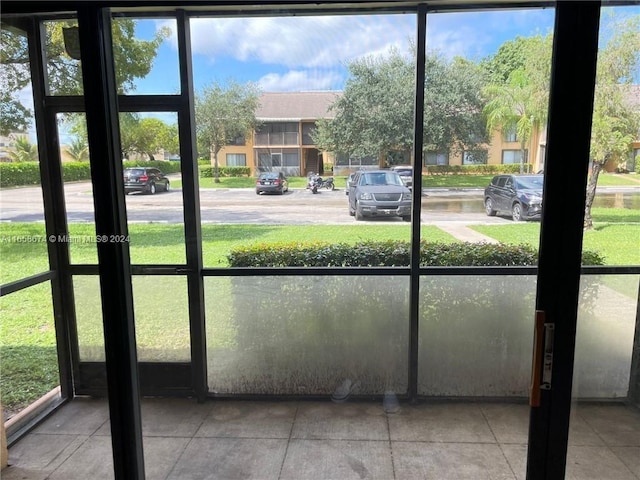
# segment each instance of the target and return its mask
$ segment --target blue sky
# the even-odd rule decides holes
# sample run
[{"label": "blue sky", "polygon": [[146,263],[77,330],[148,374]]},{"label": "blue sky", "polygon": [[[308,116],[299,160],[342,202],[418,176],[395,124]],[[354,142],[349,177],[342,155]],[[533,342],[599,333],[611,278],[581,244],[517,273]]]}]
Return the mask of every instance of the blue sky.
[{"label": "blue sky", "polygon": [[[196,91],[211,81],[223,82],[231,78],[241,82],[254,81],[265,91],[341,90],[347,76],[345,65],[352,60],[368,55],[383,55],[392,47],[407,53],[411,41],[415,38],[416,20],[415,15],[369,15],[365,16],[223,18],[193,19],[191,30],[195,85]],[[554,9],[435,14],[428,16],[428,50],[435,50],[448,57],[458,55],[477,60],[495,52],[502,43],[518,36],[527,36],[552,30],[554,19]],[[174,35],[160,47],[152,73],[137,82],[137,93],[172,93],[177,91],[178,85],[176,40]],[[171,20],[143,20],[138,24],[137,35],[141,38],[149,39],[158,27],[167,26],[175,33],[175,22]]]},{"label": "blue sky", "polygon": [[[227,18],[200,18],[191,20],[191,31],[194,71],[194,80],[196,91],[211,81],[224,82],[231,78],[239,82],[256,82],[263,91],[294,91],[341,90],[347,77],[346,66],[352,60],[368,55],[383,55],[392,47],[406,53],[415,36],[416,18],[413,14],[399,15],[367,15]],[[443,13],[429,14],[427,22],[427,48],[449,57],[462,56],[475,61],[494,53],[506,41],[522,36],[545,34],[553,29],[554,8],[538,9]],[[141,38],[150,39],[158,27],[169,27],[173,34],[160,47],[152,73],[137,82],[136,93],[174,93],[178,91],[178,64],[174,20],[140,20],[136,34]],[[640,14],[640,7],[603,8],[602,25],[615,12],[616,16]]]}]

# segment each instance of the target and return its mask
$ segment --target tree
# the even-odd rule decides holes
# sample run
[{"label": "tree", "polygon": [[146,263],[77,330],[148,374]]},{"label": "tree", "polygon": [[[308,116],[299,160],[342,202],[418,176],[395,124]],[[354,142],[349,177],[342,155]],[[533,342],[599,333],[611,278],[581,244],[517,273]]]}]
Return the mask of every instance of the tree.
[{"label": "tree", "polygon": [[169,126],[161,120],[156,118],[141,118],[135,128],[133,134],[134,150],[138,153],[147,155],[151,161],[155,160],[154,154],[160,150],[165,148],[166,143],[169,138]]},{"label": "tree", "polygon": [[196,130],[199,145],[204,146],[209,153],[213,154],[214,182],[219,183],[219,171],[218,154],[221,149],[235,138],[245,135],[257,125],[255,114],[259,104],[259,92],[257,86],[251,83],[239,84],[234,81],[230,81],[224,86],[217,83],[213,83],[204,87],[195,97],[195,108]]},{"label": "tree", "polygon": [[640,16],[614,21],[609,26],[612,33],[606,44],[600,48],[598,57],[592,126],[592,133],[590,150],[591,170],[587,186],[584,225],[585,229],[593,228],[591,211],[599,175],[606,163],[612,159],[625,159],[631,150],[632,142],[640,132],[640,113],[637,106],[632,105],[630,91],[633,75],[640,66]]},{"label": "tree", "polygon": [[534,133],[539,133],[546,124],[547,119],[551,49],[551,34],[544,37],[540,36],[525,38],[520,37],[501,46],[497,54],[484,62],[485,75],[493,81],[483,89],[487,102],[483,109],[488,133],[514,128],[521,148],[520,173],[524,173],[524,165],[528,146]]},{"label": "tree", "polygon": [[[0,33],[2,42],[0,48],[2,102],[0,124],[0,131],[7,132],[25,129],[29,123],[30,111],[20,103],[17,93],[28,85],[30,81],[28,46],[26,38],[18,33],[7,29],[2,29]],[[134,87],[135,79],[145,77],[150,71],[159,46],[170,33],[169,29],[163,28],[157,32],[152,40],[139,40],[135,38],[136,20],[116,17],[113,21],[113,49],[115,64],[117,88],[120,93],[125,93]],[[65,50],[63,34],[63,29],[74,26],[77,22],[72,20],[45,22],[45,55],[47,63],[47,77],[50,93],[56,95],[82,95],[82,80],[80,62],[71,58]]]},{"label": "tree", "polygon": [[25,137],[17,137],[14,144],[15,150],[9,153],[10,158],[13,162],[17,162],[38,161],[38,153],[37,146],[33,144]]},{"label": "tree", "polygon": [[73,160],[78,161],[85,161],[89,159],[89,152],[86,137],[82,138],[77,138],[71,143],[67,149],[67,153]]},{"label": "tree", "polygon": [[[392,49],[386,56],[357,59],[349,64],[349,75],[343,94],[329,107],[335,118],[320,120],[313,135],[314,142],[324,150],[359,156],[377,156],[381,163],[390,151],[411,150],[413,143],[413,126],[415,71],[413,60]],[[459,58],[450,61],[436,54],[428,54],[426,61],[426,76],[424,118],[424,142],[426,150],[460,150],[482,144],[486,138],[481,112],[482,108],[480,93],[482,82],[479,69],[470,62]]]}]

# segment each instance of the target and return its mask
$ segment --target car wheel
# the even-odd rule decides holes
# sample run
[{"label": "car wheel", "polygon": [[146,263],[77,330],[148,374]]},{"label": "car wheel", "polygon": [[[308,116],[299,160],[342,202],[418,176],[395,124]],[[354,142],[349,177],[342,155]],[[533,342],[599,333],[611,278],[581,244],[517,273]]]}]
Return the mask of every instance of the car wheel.
[{"label": "car wheel", "polygon": [[521,204],[517,203],[515,203],[512,208],[512,217],[513,221],[518,222],[523,220],[522,212],[522,208]]},{"label": "car wheel", "polygon": [[156,188],[155,183],[151,183],[149,186],[149,194],[154,195],[156,192]]},{"label": "car wheel", "polygon": [[403,215],[402,220],[406,222],[411,222],[411,217],[410,215],[408,216],[404,216]]},{"label": "car wheel", "polygon": [[361,221],[365,218],[364,217],[361,211],[359,210],[358,205],[356,202],[355,209],[355,217],[356,221]]},{"label": "car wheel", "polygon": [[493,207],[493,201],[491,198],[487,197],[485,200],[485,211],[488,216],[495,216],[497,212]]},{"label": "car wheel", "polygon": [[168,192],[170,191],[170,182],[167,181],[166,185],[165,186],[165,191]]},{"label": "car wheel", "polygon": [[355,210],[351,208],[351,204],[350,201],[348,205],[349,207],[349,214],[350,216],[354,216],[355,214]]},{"label": "car wheel", "polygon": [[259,195],[260,193],[260,192],[257,188],[256,190],[256,194]]}]

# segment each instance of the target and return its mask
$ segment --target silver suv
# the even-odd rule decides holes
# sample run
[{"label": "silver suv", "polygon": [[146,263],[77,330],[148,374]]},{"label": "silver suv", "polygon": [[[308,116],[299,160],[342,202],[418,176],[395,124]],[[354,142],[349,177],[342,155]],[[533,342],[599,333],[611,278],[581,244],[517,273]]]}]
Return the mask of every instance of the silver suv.
[{"label": "silver suv", "polygon": [[358,171],[349,189],[349,214],[360,221],[365,217],[388,216],[400,216],[405,221],[411,221],[412,194],[400,177],[398,173],[390,170]]}]

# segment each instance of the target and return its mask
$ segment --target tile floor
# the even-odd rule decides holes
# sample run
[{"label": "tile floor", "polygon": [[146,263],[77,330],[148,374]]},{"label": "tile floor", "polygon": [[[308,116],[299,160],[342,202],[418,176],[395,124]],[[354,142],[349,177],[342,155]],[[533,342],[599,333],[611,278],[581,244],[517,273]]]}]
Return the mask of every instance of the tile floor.
[{"label": "tile floor", "polygon": [[[525,479],[525,469],[528,415],[527,405],[486,403],[424,403],[416,405],[402,405],[399,412],[386,415],[381,404],[352,402],[341,403],[301,401],[286,402],[211,401],[201,404],[189,399],[144,399],[142,409],[146,477],[150,479],[306,480],[419,479],[447,480]],[[97,480],[113,478],[107,401],[92,399],[77,399],[65,406],[9,450],[10,467],[2,472],[2,480],[31,479]],[[566,479],[574,480],[613,480],[640,479],[640,411],[622,405],[578,405],[572,413],[569,456]]]}]

